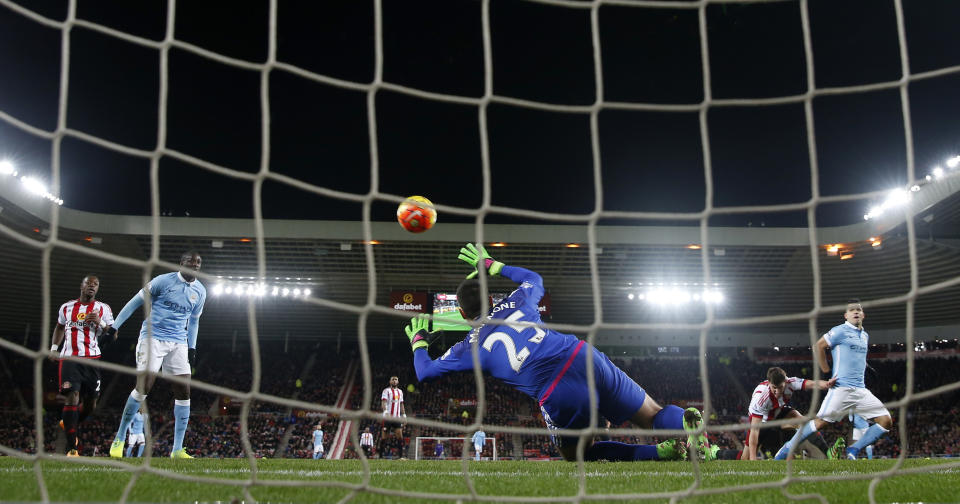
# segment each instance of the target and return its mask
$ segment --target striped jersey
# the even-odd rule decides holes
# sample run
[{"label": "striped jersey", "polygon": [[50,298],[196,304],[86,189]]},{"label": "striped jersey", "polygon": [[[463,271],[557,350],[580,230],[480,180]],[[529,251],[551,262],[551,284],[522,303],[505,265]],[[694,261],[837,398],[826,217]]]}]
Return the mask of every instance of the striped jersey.
[{"label": "striped jersey", "polygon": [[92,358],[99,358],[101,354],[97,339],[102,331],[101,326],[86,322],[87,315],[94,312],[98,313],[102,321],[107,325],[113,325],[114,319],[110,306],[97,300],[86,303],[81,303],[78,298],[64,303],[58,311],[58,324],[64,326],[64,340],[60,352],[61,357],[70,356]]},{"label": "striped jersey", "polygon": [[360,446],[373,446],[373,437],[372,433],[368,432],[363,432],[360,437]]},{"label": "striped jersey", "polygon": [[399,417],[401,416],[401,405],[403,402],[403,391],[399,388],[394,388],[388,387],[383,390],[381,397],[382,400],[386,401],[386,416]]},{"label": "striped jersey", "polygon": [[756,387],[753,393],[749,407],[749,416],[761,418],[765,422],[776,418],[779,413],[781,408],[789,402],[794,391],[802,391],[807,380],[795,377],[786,378],[783,394],[775,395],[770,391],[770,381],[764,381]]}]

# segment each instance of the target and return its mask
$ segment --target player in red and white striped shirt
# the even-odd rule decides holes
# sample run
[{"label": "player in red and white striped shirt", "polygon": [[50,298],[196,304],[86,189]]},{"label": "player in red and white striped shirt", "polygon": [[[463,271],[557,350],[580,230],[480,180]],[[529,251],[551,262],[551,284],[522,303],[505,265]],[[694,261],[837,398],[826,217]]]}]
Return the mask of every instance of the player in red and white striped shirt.
[{"label": "player in red and white striped shirt", "polygon": [[398,386],[399,380],[397,376],[390,377],[390,385],[383,390],[381,397],[381,403],[384,419],[383,431],[387,431],[389,427],[394,429],[394,435],[399,439],[401,458],[403,455],[403,419],[407,418],[404,407],[403,392]]},{"label": "player in red and white striped shirt", "polygon": [[[802,418],[801,414],[788,404],[794,391],[809,390],[815,387],[825,390],[833,386],[836,379],[818,381],[786,376],[785,371],[778,367],[770,367],[767,373],[767,380],[758,385],[752,394],[749,410],[751,426],[742,458],[746,460],[757,460],[757,454],[760,446],[773,447],[783,445],[782,430],[787,428],[791,436],[797,425],[785,425],[778,429],[760,429],[760,424],[769,420],[777,420],[791,418]],[[809,439],[827,455],[828,449],[822,436]]]},{"label": "player in red and white striped shirt", "polygon": [[[114,320],[110,306],[95,299],[101,283],[96,275],[89,274],[82,279],[80,298],[63,303],[58,311],[58,322],[53,334],[50,360],[59,360],[58,371],[59,390],[66,398],[62,416],[62,424],[67,436],[67,456],[79,456],[77,448],[77,425],[95,409],[100,390],[100,373],[98,368],[84,364],[83,359],[96,359],[101,357],[100,343],[108,343],[99,339],[105,328],[112,326]],[[83,398],[81,411],[81,397]]]}]

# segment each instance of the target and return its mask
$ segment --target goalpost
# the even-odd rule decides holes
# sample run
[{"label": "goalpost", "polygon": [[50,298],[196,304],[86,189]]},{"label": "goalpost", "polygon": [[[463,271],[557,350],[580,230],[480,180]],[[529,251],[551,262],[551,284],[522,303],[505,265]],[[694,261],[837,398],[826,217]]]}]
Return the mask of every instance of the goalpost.
[{"label": "goalpost", "polygon": [[[809,321],[811,345],[818,336],[817,318],[838,310],[822,300],[821,251],[818,244],[817,208],[825,203],[864,201],[876,196],[870,192],[828,197],[820,195],[813,100],[820,96],[871,92],[882,89],[897,90],[902,107],[906,158],[904,172],[908,187],[925,182],[915,168],[909,85],[918,80],[960,72],[957,66],[917,74],[910,71],[902,0],[893,0],[902,71],[896,80],[839,88],[816,88],[808,0],[798,1],[807,77],[805,91],[792,97],[721,99],[712,97],[707,10],[711,4],[736,3],[732,0],[669,2],[649,0],[618,0],[583,2],[568,0],[527,0],[588,13],[593,46],[596,101],[588,105],[545,103],[496,94],[493,83],[493,57],[490,0],[481,1],[484,84],[482,97],[457,96],[412,88],[383,80],[383,0],[374,0],[373,32],[376,67],[372,83],[353,82],[320,74],[277,60],[279,0],[269,0],[268,51],[265,61],[245,61],[176,39],[176,0],[167,0],[166,32],[161,40],[152,40],[80,18],[76,0],[70,0],[65,20],[52,19],[11,0],[0,0],[1,8],[61,34],[62,42],[57,126],[46,130],[0,109],[0,121],[51,143],[52,192],[60,192],[61,145],[66,137],[150,162],[152,206],[149,257],[141,261],[118,252],[84,249],[60,230],[58,207],[49,208],[49,233],[24,233],[4,225],[0,232],[21,246],[42,252],[38,276],[42,284],[42,340],[38,349],[0,338],[2,348],[33,360],[34,405],[43,404],[42,363],[48,356],[51,332],[51,255],[56,249],[86,254],[116,265],[139,268],[147,281],[154,268],[176,269],[177,265],[160,258],[159,165],[163,156],[202,170],[253,183],[253,224],[258,276],[265,277],[267,256],[261,190],[266,181],[362,205],[365,264],[371,293],[384,286],[377,284],[370,216],[373,203],[400,203],[406,196],[384,193],[378,186],[377,93],[384,90],[424,99],[475,107],[479,118],[484,203],[477,209],[438,205],[439,210],[478,217],[474,242],[488,242],[482,218],[494,212],[515,217],[541,218],[553,222],[573,222],[586,228],[590,281],[596,307],[600,307],[598,223],[603,219],[680,220],[698,224],[703,283],[712,282],[710,218],[718,215],[806,211],[813,299],[810,310],[759,317],[759,322]],[[490,142],[487,129],[487,111],[491,103],[588,117],[593,172],[599,193],[602,178],[599,114],[606,109],[698,114],[705,180],[704,211],[679,213],[610,211],[598,196],[596,208],[587,215],[543,214],[516,208],[500,208],[490,203]],[[270,72],[287,72],[321,84],[366,94],[372,180],[369,192],[353,193],[312,184],[270,170]],[[762,107],[790,103],[803,105],[810,162],[811,196],[808,201],[791,204],[718,208],[715,204],[708,111],[717,107]],[[696,11],[700,39],[703,99],[695,104],[617,103],[604,99],[599,15],[605,6]],[[167,122],[171,48],[219,64],[260,75],[261,153],[258,172],[225,167],[167,146]],[[69,127],[71,31],[79,28],[157,52],[160,72],[156,144],[147,149],[136,148]],[[127,502],[138,479],[146,475],[241,488],[245,500],[256,502],[251,491],[292,486],[290,482],[264,477],[250,446],[250,404],[258,400],[300,408],[314,406],[288,398],[277,399],[263,394],[256,313],[249,309],[253,372],[250,389],[228,391],[244,398],[240,428],[248,464],[241,478],[223,477],[215,470],[205,477],[180,473],[150,463],[151,449],[146,449],[147,464],[136,465],[91,458],[71,461],[78,466],[99,466],[130,478],[119,501]],[[918,280],[917,237],[912,213],[903,209],[910,275],[909,289],[868,301],[876,305],[905,304],[906,312],[905,338],[908,379],[902,398],[888,405],[900,417],[901,461],[907,454],[907,408],[912,402],[955,389],[953,385],[917,393],[914,382],[914,313],[918,297],[960,285],[960,278],[943,278],[922,286]],[[295,482],[318,490],[347,489],[346,502],[358,494],[441,501],[483,500],[506,501],[512,497],[479,495],[467,470],[463,470],[463,493],[439,493],[430,486],[404,490],[372,480],[370,465],[365,459],[359,472],[364,482],[355,484],[353,473],[338,480],[319,480],[305,473]],[[685,324],[697,334],[705,419],[712,413],[706,359],[710,331],[718,327],[750,327],[758,318],[719,319],[709,304],[703,324]],[[358,316],[358,337],[366,390],[371,389],[367,317],[372,313],[391,315],[389,310],[374,305],[369,302],[349,306],[334,298],[305,300],[315,306],[341,310]],[[32,463],[43,500],[48,501],[50,476],[43,473],[41,462],[63,459],[44,447],[44,414],[37,405],[35,415],[37,456],[0,445],[0,453]],[[651,498],[651,494],[607,493],[607,489],[588,488],[586,465],[577,463],[576,493],[549,500],[576,502],[601,499]],[[744,491],[741,485],[718,489],[704,484],[704,477],[694,457],[691,487],[658,493],[656,497],[674,499]],[[601,329],[646,330],[664,328],[664,324],[613,324],[603,319],[600,309],[592,323],[561,328],[584,335],[592,345]],[[841,474],[836,479],[869,479],[869,501],[875,502],[875,487],[892,476],[937,470],[936,466],[904,469],[899,462],[891,470],[871,475]],[[791,498],[787,487],[812,480],[788,464],[783,478],[750,484],[748,490],[778,489]],[[357,444],[359,420],[379,420],[380,413],[322,404],[324,411],[353,421],[351,442]],[[420,453],[431,442],[457,442],[472,451],[469,439],[461,437],[417,437],[416,459],[428,459],[429,451]],[[476,426],[440,425],[412,417],[408,423],[463,432]],[[137,373],[129,366],[98,362],[92,366],[130,375]],[[196,380],[194,388],[219,393],[226,389]],[[712,431],[732,431],[745,426],[737,424],[704,427]],[[531,427],[512,431],[544,435],[547,429]],[[486,409],[484,394],[478,394],[478,412]],[[496,439],[490,435],[492,458],[497,459]],[[517,498],[536,503],[549,497]],[[593,428],[583,436],[603,433],[601,428]],[[482,375],[477,369],[478,389],[482,390]],[[823,394],[813,391],[814,402]]]},{"label": "goalpost", "polygon": [[[461,437],[426,437],[415,437],[415,460],[439,460],[434,450],[437,443],[444,443],[444,454],[443,459],[459,459],[465,446],[469,452],[468,459],[472,459],[474,454],[474,446],[472,442],[469,438]],[[487,456],[481,456],[481,460],[499,460],[496,440],[492,437],[487,437],[485,440],[482,454],[490,454]]]}]

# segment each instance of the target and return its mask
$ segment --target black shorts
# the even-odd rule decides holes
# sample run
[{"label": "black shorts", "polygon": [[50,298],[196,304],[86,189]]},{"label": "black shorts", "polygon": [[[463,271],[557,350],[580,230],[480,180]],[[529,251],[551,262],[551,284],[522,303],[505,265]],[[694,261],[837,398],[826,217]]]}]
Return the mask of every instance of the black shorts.
[{"label": "black shorts", "polygon": [[402,417],[385,417],[388,418],[396,418],[399,420],[383,420],[383,430],[394,430],[402,427],[403,425],[402,420],[401,422]]},{"label": "black shorts", "polygon": [[[785,430],[781,427],[774,428],[760,429],[758,439],[758,454],[761,449],[772,451],[776,451],[788,440],[794,435],[794,431],[790,430]],[[789,417],[794,408],[790,406],[782,406],[779,413],[774,420],[781,420]]]},{"label": "black shorts", "polygon": [[61,393],[72,391],[78,392],[86,396],[98,396],[100,392],[101,376],[98,368],[86,364],[77,360],[61,360],[58,367],[59,381],[59,388]]}]

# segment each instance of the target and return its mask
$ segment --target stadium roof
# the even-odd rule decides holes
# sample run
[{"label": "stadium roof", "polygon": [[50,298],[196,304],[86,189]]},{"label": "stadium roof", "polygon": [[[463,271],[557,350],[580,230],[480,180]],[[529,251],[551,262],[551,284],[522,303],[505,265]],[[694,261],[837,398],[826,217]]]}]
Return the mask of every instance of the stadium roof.
[{"label": "stadium roof", "polygon": [[[649,295],[672,289],[696,291],[704,282],[702,251],[689,246],[701,243],[699,227],[597,226],[595,253],[600,302],[595,302],[586,225],[486,225],[483,230],[483,242],[505,241],[506,247],[489,249],[499,260],[539,271],[551,296],[551,323],[590,326],[601,309],[604,324],[597,343],[612,345],[697,344],[696,328],[663,328],[662,323],[700,324],[706,315],[702,303],[667,306],[627,299],[630,293]],[[734,345],[800,344],[809,342],[805,315],[814,305],[812,266],[807,228],[713,228],[709,230],[710,289],[721,290],[725,300],[715,308],[721,326],[710,331],[711,344]],[[260,338],[330,339],[356,337],[360,316],[355,312],[366,304],[370,284],[363,230],[360,222],[264,221],[266,282],[311,289],[313,302],[268,296],[254,301]],[[867,301],[867,324],[876,343],[902,341],[906,320],[905,297],[910,287],[909,248],[904,224],[893,216],[851,226],[818,229],[817,237],[822,283],[822,306],[839,305],[853,295]],[[58,245],[51,250],[51,310],[76,295],[82,274],[92,270],[102,276],[101,298],[118,311],[147,277],[138,263],[151,254],[151,218],[86,213],[60,207]],[[917,231],[916,253],[920,288],[948,281],[947,289],[922,294],[916,302],[915,321],[921,339],[954,337],[960,317],[956,300],[960,291],[960,248],[955,237],[960,224],[960,183],[955,176],[912,207]],[[387,308],[390,291],[452,292],[469,269],[455,257],[461,245],[478,239],[475,225],[442,223],[423,236],[405,233],[393,222],[371,222],[371,236],[380,243],[370,246],[376,272],[374,304]],[[42,325],[42,248],[36,247],[49,236],[50,206],[0,184],[0,256],[5,272],[0,300],[6,308],[0,315],[7,338],[16,340],[26,331],[37,332]],[[251,220],[160,217],[159,258],[173,263],[185,249],[198,249],[203,256],[208,292],[215,283],[259,282],[254,224]],[[210,295],[201,324],[202,338],[247,338],[246,298]],[[370,314],[366,327],[369,339],[399,344],[406,314],[388,315],[381,310]],[[840,320],[838,311],[822,314],[815,328],[820,332]],[[491,291],[509,291],[513,284],[497,278],[490,283]],[[730,325],[729,319],[760,317],[743,325]],[[351,305],[351,311],[334,310],[327,301]],[[794,314],[793,320],[773,322],[770,315]],[[900,296],[885,307],[869,301]],[[829,256],[826,244],[838,244],[839,255]],[[104,253],[119,256],[121,263],[108,261]],[[149,276],[170,270],[159,266]]]}]

